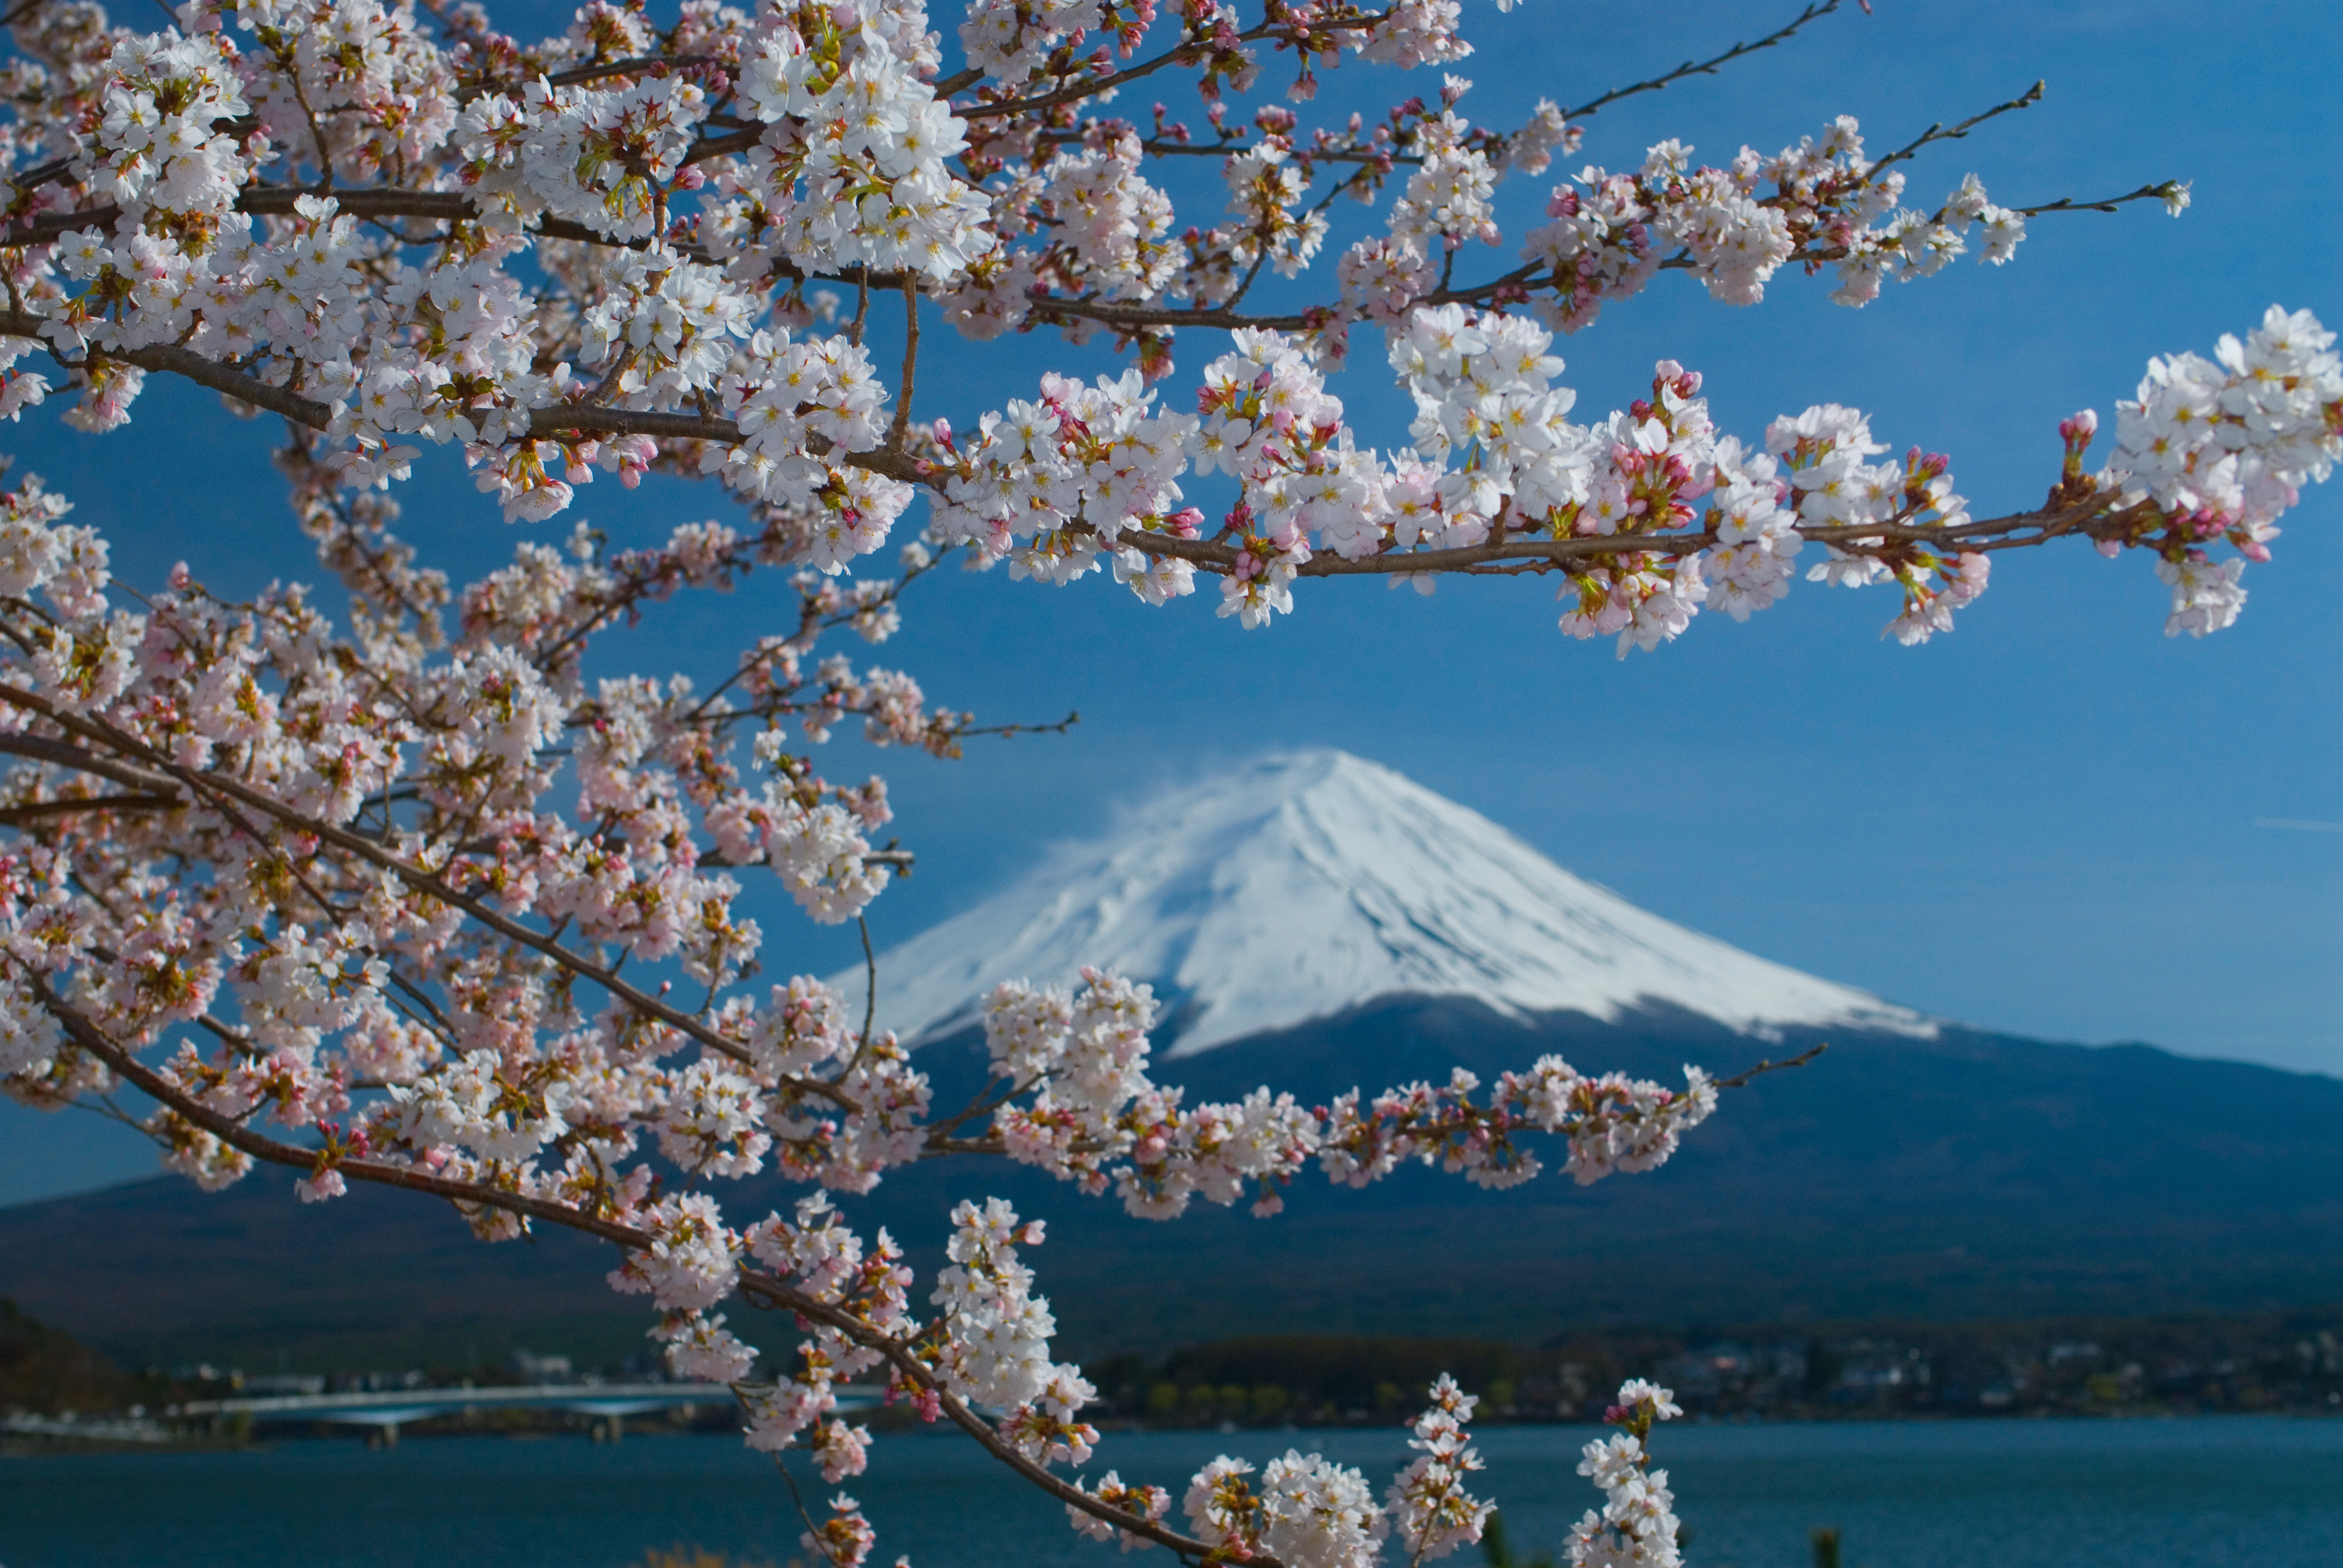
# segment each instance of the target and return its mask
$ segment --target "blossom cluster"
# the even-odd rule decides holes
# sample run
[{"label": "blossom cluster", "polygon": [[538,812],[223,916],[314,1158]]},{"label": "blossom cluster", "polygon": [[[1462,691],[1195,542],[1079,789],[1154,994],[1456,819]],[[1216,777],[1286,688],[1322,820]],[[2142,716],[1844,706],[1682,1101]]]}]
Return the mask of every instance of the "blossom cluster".
[{"label": "blossom cluster", "polygon": [[1539,301],[1542,313],[1561,330],[1574,331],[1594,322],[1606,302],[1632,296],[1649,285],[1668,256],[1680,249],[1713,297],[1733,304],[1755,305],[1780,267],[1794,261],[1833,266],[1840,283],[1830,297],[1841,305],[1861,306],[1877,297],[1883,280],[1905,281],[1934,274],[1967,251],[1970,228],[1985,226],[1980,261],[2006,264],[2025,235],[2025,216],[1993,203],[1973,174],[1933,214],[1903,207],[1906,175],[1865,158],[1859,126],[1852,116],[1839,116],[1826,131],[1768,158],[1745,146],[1727,167],[1690,166],[1691,147],[1672,139],[1652,146],[1639,169],[1616,174],[1591,166],[1554,190],[1545,210],[1550,221],[1527,235],[1522,257],[1552,269],[1555,292]]},{"label": "blossom cluster", "polygon": [[991,1120],[1004,1153],[1098,1194],[1112,1189],[1135,1217],[1176,1219],[1198,1198],[1226,1207],[1251,1194],[1256,1215],[1280,1212],[1284,1187],[1313,1160],[1334,1183],[1361,1188],[1412,1161],[1439,1167],[1487,1188],[1511,1187],[1535,1177],[1543,1166],[1523,1138],[1543,1132],[1565,1141],[1564,1168],[1583,1185],[1617,1171],[1644,1171],[1666,1161],[1685,1132],[1715,1111],[1716,1088],[1703,1070],[1688,1066],[1683,1091],[1618,1074],[1585,1077],[1558,1056],[1541,1057],[1526,1073],[1504,1072],[1485,1104],[1473,1101],[1480,1080],[1459,1068],[1444,1086],[1416,1083],[1370,1096],[1354,1090],[1317,1109],[1263,1087],[1235,1101],[1186,1105],[1182,1090],[1156,1086],[1150,1077],[1147,1030],[1156,1008],[1151,987],[1088,969],[1076,992],[1005,981],[989,998],[983,1015],[995,1081],[1020,1098],[1002,1104]]},{"label": "blossom cluster", "polygon": [[[1444,1374],[1431,1387],[1429,1406],[1413,1423],[1410,1444],[1418,1453],[1393,1479],[1380,1506],[1362,1472],[1295,1449],[1259,1468],[1242,1459],[1218,1456],[1190,1479],[1182,1509],[1200,1542],[1217,1557],[1240,1562],[1270,1557],[1290,1568],[1369,1568],[1394,1535],[1411,1564],[1437,1560],[1479,1540],[1493,1507],[1463,1491],[1463,1477],[1482,1467],[1464,1428],[1477,1401]],[[1171,1495],[1160,1487],[1129,1484],[1111,1470],[1095,1488],[1082,1487],[1082,1494],[1133,1520],[1154,1525],[1167,1512]],[[1081,1506],[1068,1506],[1074,1529],[1101,1541],[1119,1536],[1126,1550],[1153,1544],[1146,1537]]]},{"label": "blossom cluster", "polygon": [[[1948,457],[1915,449],[1889,461],[1862,412],[1828,403],[1773,421],[1757,442],[1717,431],[1696,372],[1660,361],[1648,397],[1593,424],[1575,425],[1550,332],[1527,317],[1449,306],[1416,309],[1393,327],[1390,361],[1416,404],[1413,447],[1385,455],[1357,442],[1307,345],[1271,330],[1242,329],[1206,371],[1195,417],[1153,415],[1136,373],[1092,391],[1051,377],[1040,400],[982,417],[978,438],[952,453],[940,536],[1012,560],[1016,574],[1065,583],[1103,566],[1151,604],[1192,591],[1202,513],[1172,510],[1183,468],[1233,476],[1242,489],[1217,541],[1227,540],[1221,611],[1253,628],[1293,608],[1293,584],[1320,551],[1397,572],[1439,570],[1463,551],[1491,560],[1546,558],[1563,579],[1561,629],[1574,637],[1615,636],[1621,655],[1680,637],[1705,607],[1743,621],[1785,598],[1807,544],[1824,548],[1806,578],[1844,587],[1893,586],[1903,606],[1883,633],[1912,645],[1953,628],[1955,612],[1983,595],[2006,524],[1978,524],[1955,489]],[[2307,481],[2326,477],[2343,442],[2329,337],[2309,314],[2276,312],[2247,346],[2228,339],[2225,369],[2194,357],[2157,361],[2124,427],[2140,435],[2095,482],[2101,549],[2151,544],[2176,594],[2176,628],[2215,629],[2234,618],[2237,562],[2212,563],[2204,547],[2227,539],[2251,558]],[[2152,490],[2160,515],[2189,518],[2163,534],[2118,513]]]},{"label": "blossom cluster", "polygon": [[1222,1456],[1207,1464],[1190,1483],[1183,1507],[1197,1537],[1224,1557],[1243,1560],[1265,1553],[1294,1568],[1365,1568],[1375,1560],[1391,1524],[1361,1471],[1291,1449],[1256,1472],[1251,1462]]},{"label": "blossom cluster", "polygon": [[[2117,494],[2121,505],[2145,508],[2134,535],[2157,552],[2157,573],[2173,592],[2167,634],[2202,637],[2234,623],[2247,597],[2239,580],[2247,561],[2268,560],[2278,518],[2298,501],[2302,485],[2328,478],[2343,449],[2343,360],[2334,351],[2335,337],[2308,311],[2287,312],[2274,306],[2245,340],[2224,334],[2212,362],[2192,353],[2152,359],[2136,399],[2118,404],[2117,446],[2095,487]],[[2078,414],[2069,441],[2087,440],[2097,419]],[[2237,554],[2217,560],[2209,548],[2226,541]],[[2113,555],[2127,539],[2103,538],[2102,552]]]},{"label": "blossom cluster", "polygon": [[963,444],[947,424],[936,432],[949,465],[933,527],[940,542],[970,547],[984,560],[1008,558],[1014,575],[1065,584],[1105,565],[1154,603],[1193,590],[1188,572],[1177,563],[1160,574],[1134,548],[1118,547],[1127,531],[1185,531],[1192,538],[1202,514],[1174,508],[1182,494],[1173,477],[1185,467],[1185,447],[1197,424],[1192,416],[1154,410],[1155,397],[1134,370],[1087,387],[1070,378],[1048,377],[1035,402],[1011,401],[1003,412],[985,414]]},{"label": "blossom cluster", "polygon": [[[841,1221],[822,1192],[799,1199],[791,1220],[775,1214],[746,1229],[739,1238],[746,1256],[788,1283],[807,1304],[830,1309],[829,1322],[807,1321],[809,1337],[798,1346],[794,1371],[769,1384],[742,1387],[748,1446],[777,1453],[799,1442],[805,1433],[826,1480],[831,1483],[861,1472],[867,1459],[868,1432],[830,1419],[840,1384],[878,1369],[885,1359],[876,1343],[904,1338],[916,1325],[908,1302],[912,1275],[896,1244],[883,1229],[870,1244]],[[755,1353],[743,1348],[735,1381],[745,1376]]]},{"label": "blossom cluster", "polygon": [[1572,1568],[1677,1568],[1683,1561],[1679,1543],[1682,1533],[1666,1471],[1651,1468],[1646,1443],[1653,1424],[1682,1414],[1670,1391],[1637,1378],[1622,1385],[1608,1419],[1624,1430],[1584,1445],[1577,1473],[1590,1478],[1605,1493],[1603,1509],[1587,1511],[1567,1538],[1566,1551]]},{"label": "blossom cluster", "polygon": [[1478,1402],[1444,1373],[1432,1386],[1430,1405],[1416,1421],[1409,1443],[1419,1454],[1393,1482],[1386,1503],[1411,1564],[1442,1558],[1479,1541],[1494,1507],[1464,1491],[1464,1477],[1483,1467],[1464,1430]]},{"label": "blossom cluster", "polygon": [[1046,1301],[1031,1294],[1032,1271],[1018,1258],[1017,1245],[1039,1245],[1044,1228],[1040,1221],[1021,1223],[1010,1205],[996,1197],[980,1206],[965,1201],[953,1210],[948,1266],[939,1273],[933,1302],[940,1309],[943,1349],[935,1368],[940,1386],[970,1403],[1008,1412],[1001,1429],[1012,1444],[1035,1462],[1084,1463],[1097,1440],[1096,1430],[1073,1419],[1097,1394],[1077,1368],[1051,1361],[1048,1342],[1055,1326]]}]

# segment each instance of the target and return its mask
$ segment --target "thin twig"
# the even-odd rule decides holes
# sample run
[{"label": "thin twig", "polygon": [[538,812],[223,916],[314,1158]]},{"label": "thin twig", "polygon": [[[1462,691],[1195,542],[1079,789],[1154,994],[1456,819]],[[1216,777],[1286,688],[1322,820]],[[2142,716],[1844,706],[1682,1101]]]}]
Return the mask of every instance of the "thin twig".
[{"label": "thin twig", "polygon": [[[952,106],[954,115],[970,120],[1023,115],[1084,99],[1148,75],[1170,65],[1192,63],[1197,46],[1184,39],[1177,47],[1140,65],[1029,97],[1001,102]],[[1389,19],[1390,12],[1380,12],[1323,25],[1319,30],[1328,34],[1367,32]],[[1265,23],[1237,35],[1238,43],[1285,35],[1290,30],[1280,24]]]},{"label": "thin twig", "polygon": [[2151,199],[2171,202],[2178,194],[2181,182],[2176,180],[2141,187],[2126,195],[2092,201],[2079,201],[2070,198],[2013,209],[2023,216],[2031,216],[2055,212],[2081,211],[2113,213],[2123,204]]},{"label": "thin twig", "polygon": [[1586,105],[1562,111],[1564,121],[1592,116],[1603,108],[1631,95],[1663,90],[1672,83],[1695,75],[1716,74],[1721,66],[1740,57],[1775,46],[1790,38],[1810,23],[1837,10],[1844,0],[1823,0],[1818,4],[1809,4],[1797,18],[1769,35],[1755,40],[1740,43],[1704,62],[1687,61],[1664,75],[1604,93]]},{"label": "thin twig", "polygon": [[1922,148],[1937,141],[1965,138],[1976,126],[2002,115],[2025,109],[2042,100],[2046,88],[2045,82],[2038,80],[2029,89],[2016,97],[1980,112],[1949,128],[1935,123],[1906,145],[1872,165],[1866,176],[1875,176],[1879,171],[1903,161],[1908,161]]},{"label": "thin twig", "polygon": [[1745,1087],[1755,1078],[1766,1073],[1801,1067],[1814,1060],[1829,1049],[1827,1041],[1817,1044],[1796,1056],[1781,1060],[1761,1060],[1757,1064],[1732,1077],[1714,1081],[1714,1088],[1724,1089]]}]

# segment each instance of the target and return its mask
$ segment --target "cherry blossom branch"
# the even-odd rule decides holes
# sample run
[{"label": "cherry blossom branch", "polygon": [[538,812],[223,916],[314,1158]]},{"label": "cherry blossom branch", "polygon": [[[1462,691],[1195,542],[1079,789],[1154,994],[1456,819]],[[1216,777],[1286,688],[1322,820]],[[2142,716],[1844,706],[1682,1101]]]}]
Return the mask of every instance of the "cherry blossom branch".
[{"label": "cherry blossom branch", "polygon": [[[1004,102],[980,102],[972,106],[955,106],[955,113],[967,121],[1036,113],[1086,98],[1151,75],[1170,65],[1197,63],[1208,48],[1218,50],[1218,40],[1188,41],[1149,61],[1048,93]],[[1371,31],[1390,18],[1390,12],[1376,12],[1332,20],[1313,20],[1309,30],[1328,35]],[[1290,35],[1297,30],[1292,23],[1267,22],[1239,33],[1234,41],[1240,43]]]},{"label": "cherry blossom branch", "polygon": [[2089,201],[2077,201],[2073,198],[2061,198],[2056,201],[2012,209],[2024,216],[2031,216],[2057,212],[2078,211],[2114,213],[2123,205],[2146,200],[2157,200],[2169,204],[2187,189],[2186,183],[2176,180],[2168,180],[2159,184],[2144,186],[2122,196]]},{"label": "cherry blossom branch", "polygon": [[1590,117],[1607,106],[1638,94],[1659,91],[1678,81],[1696,75],[1718,74],[1720,67],[1735,60],[1783,44],[1812,22],[1836,11],[1844,0],[1822,0],[1810,5],[1792,22],[1764,37],[1738,44],[1704,62],[1687,61],[1672,71],[1654,78],[1604,93],[1586,104],[1561,111],[1565,121]]},{"label": "cherry blossom branch", "polygon": [[132,787],[144,794],[170,800],[173,805],[179,805],[177,782],[166,774],[138,769],[65,743],[24,733],[0,734],[0,753],[20,756]]},{"label": "cherry blossom branch", "polygon": [[[76,1043],[133,1085],[192,1124],[257,1161],[307,1171],[315,1170],[326,1151],[279,1141],[203,1104],[105,1035],[85,1014],[56,996],[39,976],[29,976],[26,980],[45,1008]],[[406,1166],[346,1154],[332,1160],[333,1167],[350,1179],[506,1210],[519,1215],[579,1230],[631,1249],[649,1248],[653,1238],[638,1230],[589,1215],[573,1207],[488,1185],[442,1179]]]},{"label": "cherry blossom branch", "polygon": [[[126,350],[93,349],[101,357],[178,376],[316,430],[329,429],[335,416],[331,406],[174,345],[160,345]],[[570,405],[555,405],[527,409],[531,435],[647,435],[656,438],[706,441],[729,446],[740,444],[744,436],[737,421],[702,415]],[[908,482],[925,482],[925,465],[903,452],[880,450],[843,454],[839,460],[863,470]],[[40,338],[54,323],[49,318],[10,311],[0,313],[0,335]]]},{"label": "cherry blossom branch", "polygon": [[[857,1316],[792,1286],[785,1279],[741,1267],[738,1280],[743,1293],[827,1327],[885,1358],[905,1382],[931,1394],[945,1415],[998,1462],[1061,1503],[1186,1556],[1205,1559],[1213,1551],[1209,1544],[1111,1505],[1061,1479],[1019,1452],[961,1400],[940,1384],[933,1370],[905,1340],[879,1332]],[[272,1139],[203,1104],[106,1036],[86,1016],[57,997],[35,976],[30,980],[42,1004],[82,1047],[142,1091],[229,1146],[265,1162],[311,1171],[325,1153]],[[649,1251],[656,1239],[641,1230],[598,1218],[576,1208],[485,1184],[453,1181],[358,1155],[333,1158],[331,1166],[346,1178],[487,1206],[587,1232],[631,1251]],[[1258,1568],[1282,1568],[1277,1558],[1258,1553],[1247,1560]]]},{"label": "cherry blossom branch", "polygon": [[[0,700],[36,714],[73,732],[112,746],[190,789],[223,795],[393,874],[409,888],[463,911],[487,928],[544,956],[580,978],[590,980],[635,1010],[677,1029],[699,1043],[740,1062],[752,1060],[741,1045],[620,978],[618,972],[508,917],[365,837],[294,810],[240,780],[215,772],[187,769],[119,730],[68,714],[31,692],[0,683]],[[817,1078],[790,1079],[791,1085],[851,1110],[855,1103],[843,1091]],[[104,773],[123,782],[136,782],[143,769]],[[0,737],[0,749],[15,749],[24,737]]]},{"label": "cherry blossom branch", "polygon": [[1815,1045],[1795,1056],[1779,1060],[1764,1060],[1739,1073],[1715,1081],[1715,1087],[1720,1090],[1744,1087],[1757,1077],[1767,1073],[1802,1067],[1816,1060],[1829,1049],[1828,1042]]},{"label": "cherry blossom branch", "polygon": [[[1503,561],[1558,568],[1643,553],[1681,558],[1714,548],[1719,540],[1713,528],[1697,531],[1574,536],[1566,538],[1513,537],[1480,545],[1413,550],[1392,549],[1354,559],[1322,552],[1293,569],[1301,577],[1463,572]],[[2096,497],[2066,507],[1958,524],[1796,525],[1794,531],[1804,540],[1842,546],[1867,543],[1931,545],[1950,550],[2025,548],[2078,533],[2094,538],[2117,538],[2151,508],[2142,505],[2111,510],[2107,498]],[[1220,573],[1235,571],[1247,547],[1238,543],[1131,530],[1121,535],[1118,543],[1152,556],[1182,559]]]},{"label": "cherry blossom branch", "polygon": [[920,329],[919,292],[915,280],[907,273],[902,276],[900,286],[904,301],[906,339],[896,408],[882,450],[891,453],[901,453],[910,421]]},{"label": "cherry blossom branch", "polygon": [[2012,99],[1976,113],[1947,128],[1939,122],[1932,125],[1908,143],[1873,164],[1866,174],[1873,177],[1894,164],[1912,160],[1921,149],[1937,141],[1965,139],[1974,128],[1998,116],[2031,107],[2044,98],[2046,83],[2039,79],[2024,93]]},{"label": "cherry blossom branch", "polygon": [[[932,1395],[944,1414],[996,1460],[1060,1502],[1184,1556],[1205,1559],[1213,1553],[1211,1545],[1104,1503],[1031,1461],[1001,1438],[994,1427],[939,1382],[933,1369],[905,1341],[880,1332],[852,1314],[799,1290],[777,1276],[744,1269],[739,1279],[743,1292],[836,1331],[861,1347],[879,1352],[905,1382]],[[1258,1568],[1282,1568],[1276,1558],[1257,1553],[1245,1560]]]}]

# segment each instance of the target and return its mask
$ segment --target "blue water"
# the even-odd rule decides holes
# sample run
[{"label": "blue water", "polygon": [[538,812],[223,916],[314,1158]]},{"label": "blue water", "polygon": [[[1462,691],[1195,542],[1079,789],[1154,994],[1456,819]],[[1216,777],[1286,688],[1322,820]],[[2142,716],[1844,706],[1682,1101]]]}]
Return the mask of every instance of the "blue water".
[{"label": "blue water", "polygon": [[[2343,1568],[2343,1422],[2227,1417],[2194,1420],[1717,1426],[1663,1429],[1657,1445],[1694,1536],[1687,1557],[1696,1568],[1803,1568],[1813,1526],[1840,1525],[1852,1568]],[[765,1460],[716,1437],[630,1435],[617,1448],[570,1439],[416,1438],[387,1452],[337,1440],[285,1442],[266,1452],[36,1456],[0,1459],[0,1563],[8,1568],[291,1568],[329,1563],[355,1568],[628,1568],[652,1549],[689,1543],[777,1565],[800,1554],[788,1490]],[[875,1443],[871,1473],[850,1484],[880,1529],[878,1563],[909,1553],[915,1568],[1108,1568],[1121,1557],[1071,1533],[1061,1512],[954,1437],[920,1433]],[[1496,1428],[1481,1434],[1488,1494],[1503,1503],[1517,1553],[1550,1549],[1594,1493],[1572,1472],[1587,1428]],[[1111,1434],[1093,1465],[1180,1489],[1195,1464],[1222,1451],[1262,1461],[1293,1444],[1363,1466],[1379,1482],[1403,1456],[1402,1433],[1348,1432]]]}]

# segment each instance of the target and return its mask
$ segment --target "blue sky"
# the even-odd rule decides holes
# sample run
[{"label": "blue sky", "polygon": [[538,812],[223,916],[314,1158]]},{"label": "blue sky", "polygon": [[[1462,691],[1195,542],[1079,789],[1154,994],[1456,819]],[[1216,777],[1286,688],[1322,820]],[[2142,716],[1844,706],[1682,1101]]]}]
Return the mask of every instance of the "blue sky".
[{"label": "blue sky", "polygon": [[[1705,616],[1680,643],[1625,661],[1556,633],[1550,591],[1534,584],[1448,583],[1430,600],[1371,583],[1305,584],[1293,618],[1250,635],[1212,617],[1211,594],[1152,611],[1094,578],[1065,589],[939,573],[910,598],[904,634],[877,655],[920,676],[934,699],[1001,720],[1084,716],[1070,735],[977,745],[956,765],[833,747],[832,773],[882,767],[920,868],[872,910],[882,946],[976,902],[1053,839],[1099,830],[1158,787],[1273,748],[1332,744],[1384,762],[1491,816],[1565,864],[1660,913],[1783,961],[1984,1027],[2066,1040],[2123,1040],[2343,1074],[2343,833],[2257,823],[2343,824],[2337,762],[2343,483],[2308,493],[2236,628],[2203,642],[2163,638],[2164,593],[2143,558],[2107,562],[2082,548],[2006,557],[1956,633],[1914,650],[1877,639],[1887,600],[1807,585],[1745,627]],[[1636,396],[1662,355],[1703,370],[1721,425],[1753,434],[1773,415],[1834,399],[1869,410],[1881,439],[1945,451],[1980,516],[2034,504],[2056,471],[2058,417],[2130,394],[2150,354],[2210,347],[2278,301],[2340,325],[2337,66],[2343,64],[2343,11],[2326,5],[1876,4],[1725,73],[1622,104],[1592,119],[1582,159],[1623,167],[1670,135],[1721,163],[1746,141],[1767,152],[1852,112],[1879,149],[2046,82],[2046,101],[1921,156],[1912,196],[1932,204],[1972,169],[2005,204],[2109,196],[2170,176],[2194,180],[2194,209],[2043,216],[2009,267],[1960,265],[1854,313],[1826,303],[1827,280],[1779,277],[1765,307],[1736,311],[1674,276],[1560,346],[1584,415]],[[222,591],[319,575],[263,459],[275,428],[227,420],[208,393],[157,385],[115,436],[78,437],[39,410],[0,440],[113,536],[120,575],[151,581],[180,558]],[[1517,124],[1541,95],[1571,104],[1787,20],[1795,5],[1578,5],[1528,0],[1506,16],[1466,0],[1474,119]],[[669,608],[615,661],[709,674],[788,607],[753,582],[729,601]],[[501,559],[519,537],[445,459],[407,487],[407,534],[462,577]],[[963,422],[1083,354],[1023,338],[927,360],[918,411]],[[120,1174],[126,1151],[80,1130],[78,1163],[40,1171],[67,1132],[0,1111],[0,1201]],[[712,488],[658,483],[630,496],[604,483],[578,508],[623,543],[727,509]],[[852,956],[851,934],[812,930],[777,905],[763,910],[769,970],[829,972]],[[1404,415],[1370,335],[1334,389],[1383,443],[1404,441]],[[1387,104],[1400,87],[1341,72],[1320,106]],[[1181,343],[1177,397],[1216,348],[1200,337]],[[1145,85],[1201,124],[1172,75]],[[1543,199],[1553,175],[1515,189],[1513,216]]]}]

